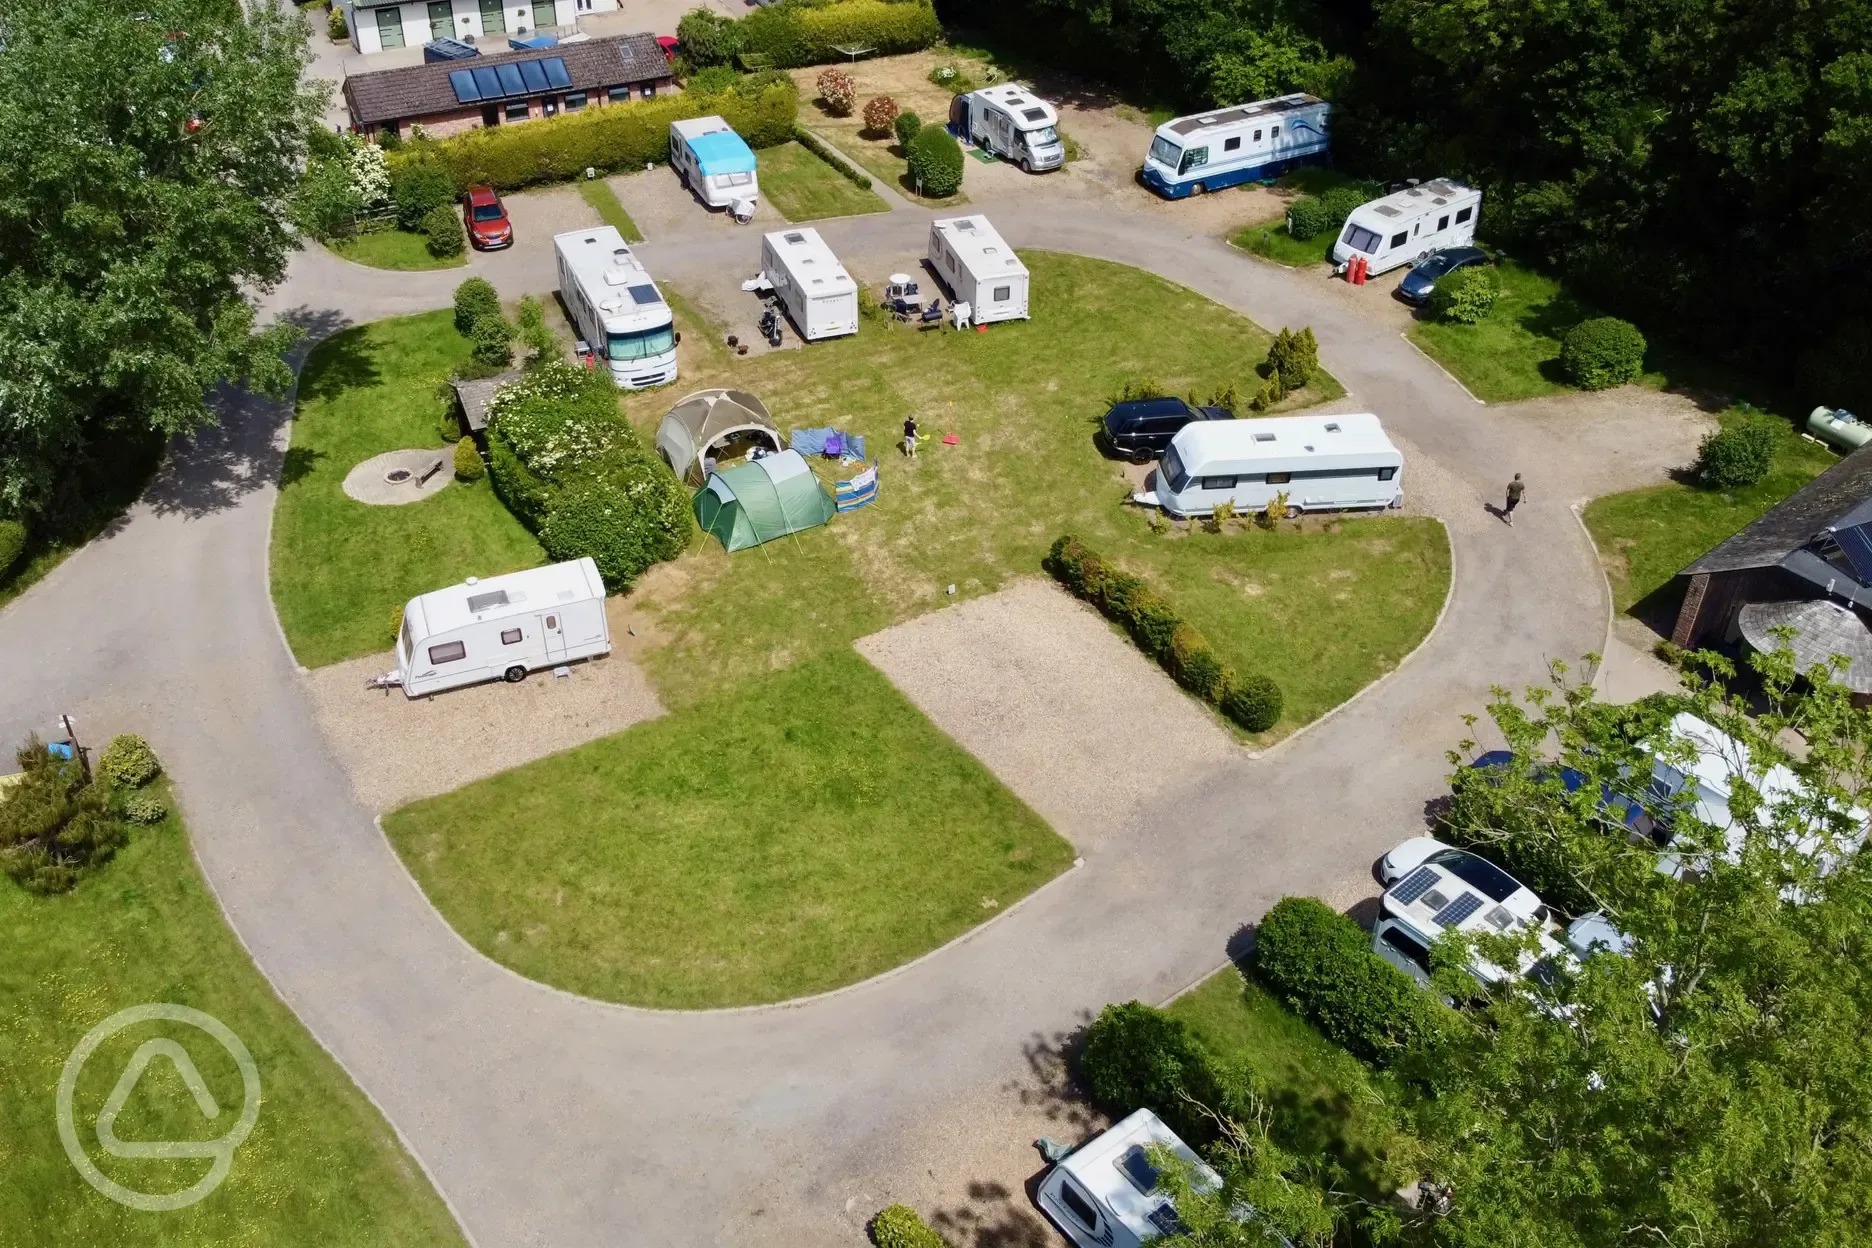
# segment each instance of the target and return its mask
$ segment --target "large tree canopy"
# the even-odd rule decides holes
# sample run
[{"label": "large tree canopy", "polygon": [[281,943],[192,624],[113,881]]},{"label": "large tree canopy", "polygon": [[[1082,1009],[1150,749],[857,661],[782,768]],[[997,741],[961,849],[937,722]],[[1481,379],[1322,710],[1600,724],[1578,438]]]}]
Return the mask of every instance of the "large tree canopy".
[{"label": "large tree canopy", "polygon": [[10,0],[0,11],[0,390],[0,514],[30,514],[46,504],[62,471],[101,440],[133,430],[187,431],[209,418],[204,395],[223,378],[283,386],[282,332],[257,333],[244,289],[278,282],[293,245],[286,211],[318,100],[299,85],[306,54],[303,19],[270,0],[243,7],[235,0]]}]

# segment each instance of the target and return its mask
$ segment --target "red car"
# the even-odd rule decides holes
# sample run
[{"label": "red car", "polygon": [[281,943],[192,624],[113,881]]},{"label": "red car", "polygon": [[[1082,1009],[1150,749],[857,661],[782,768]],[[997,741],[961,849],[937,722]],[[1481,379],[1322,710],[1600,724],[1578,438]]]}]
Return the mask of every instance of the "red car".
[{"label": "red car", "polygon": [[498,195],[491,187],[482,186],[469,189],[464,202],[464,217],[469,238],[476,248],[486,250],[505,248],[513,243],[513,234],[511,222]]},{"label": "red car", "polygon": [[656,41],[668,61],[673,62],[680,49],[680,45],[677,39],[671,36],[659,36]]}]

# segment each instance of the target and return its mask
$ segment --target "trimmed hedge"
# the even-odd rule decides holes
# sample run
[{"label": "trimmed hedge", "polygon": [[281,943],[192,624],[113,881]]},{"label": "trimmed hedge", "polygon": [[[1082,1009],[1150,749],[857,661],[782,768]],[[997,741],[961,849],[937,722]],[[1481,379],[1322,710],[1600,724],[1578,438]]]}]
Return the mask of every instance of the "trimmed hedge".
[{"label": "trimmed hedge", "polygon": [[[650,100],[607,105],[514,126],[481,127],[454,138],[426,145],[422,159],[436,162],[449,171],[458,188],[486,184],[505,191],[580,177],[588,166],[605,172],[638,169],[668,160],[670,122],[718,113],[753,149],[774,146],[794,137],[798,91],[785,75],[762,75],[742,79],[731,89],[715,94],[687,91]],[[397,162],[417,158],[398,155]]]},{"label": "trimmed hedge", "polygon": [[957,141],[943,126],[928,125],[921,128],[908,145],[907,154],[908,169],[913,182],[919,185],[922,194],[938,198],[950,196],[959,191],[963,178],[963,153]]},{"label": "trimmed hedge", "polygon": [[1127,1003],[1106,1005],[1089,1029],[1079,1060],[1080,1075],[1094,1097],[1119,1119],[1142,1107],[1152,1110],[1186,1142],[1199,1147],[1214,1137],[1214,1125],[1196,1106],[1220,1110],[1223,1097],[1222,1081],[1212,1058],[1182,1020],[1136,1000]]},{"label": "trimmed hedge", "polygon": [[26,546],[28,534],[24,523],[18,520],[0,519],[0,575],[7,573],[19,559]]},{"label": "trimmed hedge", "polygon": [[1428,303],[1429,312],[1439,321],[1462,324],[1478,324],[1488,317],[1501,291],[1494,270],[1480,266],[1472,266],[1461,269],[1440,279],[1433,288]]},{"label": "trimmed hedge", "polygon": [[799,144],[853,184],[865,190],[873,189],[873,182],[867,175],[851,166],[815,135],[804,127],[796,127],[794,138]]},{"label": "trimmed hedge", "polygon": [[452,207],[446,204],[432,209],[421,218],[421,231],[427,239],[427,250],[436,257],[443,258],[461,255],[467,246],[463,224]]},{"label": "trimmed hedge", "polygon": [[1560,360],[1564,373],[1571,382],[1582,389],[1596,390],[1614,387],[1635,380],[1642,373],[1647,343],[1641,332],[1629,322],[1612,316],[1586,319],[1568,331],[1563,340]]},{"label": "trimmed hedge", "polygon": [[817,5],[786,0],[763,8],[736,22],[739,38],[733,53],[762,55],[774,68],[791,68],[848,61],[839,45],[863,45],[875,49],[875,55],[886,56],[922,50],[937,43],[943,34],[933,6],[923,0],[838,0],[834,3]]},{"label": "trimmed hedge", "polygon": [[1256,930],[1253,964],[1257,977],[1293,1011],[1313,1023],[1328,1038],[1376,1065],[1388,1065],[1406,1050],[1433,1040],[1443,1023],[1441,1004],[1407,975],[1372,952],[1369,935],[1354,921],[1312,897],[1285,897],[1270,910]]},{"label": "trimmed hedge", "polygon": [[925,1223],[918,1213],[906,1205],[894,1204],[879,1212],[873,1219],[869,1229],[875,1248],[949,1248],[947,1241]]},{"label": "trimmed hedge", "polygon": [[1332,227],[1327,218],[1327,211],[1321,199],[1311,196],[1305,196],[1291,203],[1287,213],[1286,222],[1289,235],[1294,239],[1304,241],[1315,237]]},{"label": "trimmed hedge", "polygon": [[1211,703],[1250,732],[1265,731],[1278,721],[1284,700],[1274,679],[1258,673],[1242,680],[1220,660],[1199,632],[1181,620],[1167,601],[1140,578],[1114,568],[1074,536],[1066,535],[1055,540],[1044,562],[1044,567],[1074,594],[1095,605],[1104,615],[1126,628],[1139,647],[1156,660],[1184,687]]},{"label": "trimmed hedge", "polygon": [[923,127],[923,123],[918,114],[911,110],[904,110],[897,115],[892,128],[899,145],[907,151],[910,143]]},{"label": "trimmed hedge", "polygon": [[134,734],[119,734],[110,740],[99,760],[98,769],[113,785],[124,788],[137,788],[155,779],[161,772],[160,762],[153,750],[142,737]]},{"label": "trimmed hedge", "polygon": [[1749,416],[1738,424],[1707,435],[1700,445],[1695,469],[1702,483],[1715,489],[1728,489],[1753,485],[1761,481],[1771,469],[1777,440],[1775,425],[1762,416]]},{"label": "trimmed hedge", "polygon": [[463,437],[456,441],[453,453],[453,472],[456,480],[465,483],[471,483],[482,479],[486,474],[486,466],[472,438]]}]

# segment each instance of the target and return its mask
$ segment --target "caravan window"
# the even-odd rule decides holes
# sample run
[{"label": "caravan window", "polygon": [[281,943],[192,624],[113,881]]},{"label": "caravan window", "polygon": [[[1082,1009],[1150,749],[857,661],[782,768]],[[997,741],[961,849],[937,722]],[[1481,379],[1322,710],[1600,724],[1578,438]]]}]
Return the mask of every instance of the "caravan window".
[{"label": "caravan window", "polygon": [[510,645],[519,643],[522,639],[523,634],[521,628],[502,630],[501,637],[502,645]]},{"label": "caravan window", "polygon": [[1070,1212],[1089,1230],[1096,1230],[1098,1223],[1098,1214],[1092,1205],[1075,1187],[1070,1181],[1063,1181],[1060,1188],[1062,1201]]},{"label": "caravan window", "polygon": [[1380,239],[1376,232],[1361,226],[1348,224],[1342,241],[1352,250],[1369,254],[1376,253]]},{"label": "caravan window", "polygon": [[1170,491],[1175,494],[1181,492],[1188,483],[1188,475],[1174,446],[1166,449],[1162,459],[1161,474]]},{"label": "caravan window", "polygon": [[1402,246],[1408,241],[1408,232],[1400,232],[1393,235],[1390,240],[1388,246],[1390,248],[1394,248]]},{"label": "caravan window", "polygon": [[1208,163],[1209,151],[1207,147],[1200,147],[1186,150],[1178,167],[1179,173],[1185,173],[1204,166]]},{"label": "caravan window", "polygon": [[1258,129],[1253,132],[1253,138],[1257,143],[1261,141],[1264,133]]},{"label": "caravan window", "polygon": [[1471,218],[1472,212],[1472,208],[1466,207],[1457,212],[1455,220],[1458,224],[1465,223]]},{"label": "caravan window", "polygon": [[996,302],[1006,301],[1011,298],[1011,286],[999,286],[993,288],[992,296],[992,300]]},{"label": "caravan window", "polygon": [[413,637],[410,623],[406,616],[401,631],[401,638],[400,651],[406,661],[413,656]]},{"label": "caravan window", "polygon": [[1242,142],[1241,137],[1237,136],[1226,139],[1222,150],[1226,152],[1236,151],[1241,148]]},{"label": "caravan window", "polygon": [[1393,925],[1385,929],[1380,938],[1383,942],[1417,966],[1428,976],[1431,972],[1428,948]]},{"label": "caravan window", "polygon": [[1207,490],[1231,490],[1235,488],[1237,480],[1236,476],[1207,476],[1200,478],[1200,488]]},{"label": "caravan window", "polygon": [[1266,474],[1265,481],[1269,484],[1287,484],[1291,482],[1292,474],[1288,472],[1271,472]]},{"label": "caravan window", "polygon": [[1390,481],[1394,479],[1397,469],[1395,466],[1388,466],[1378,469],[1377,478],[1380,481]]},{"label": "caravan window", "polygon": [[465,658],[465,643],[458,641],[428,647],[428,655],[430,662],[438,664],[458,661]]},{"label": "caravan window", "polygon": [[1447,214],[1439,218],[1437,229],[1439,232],[1448,228],[1451,219]]},{"label": "caravan window", "polygon": [[1148,157],[1167,167],[1175,168],[1181,155],[1181,148],[1165,137],[1159,136],[1154,139]]}]

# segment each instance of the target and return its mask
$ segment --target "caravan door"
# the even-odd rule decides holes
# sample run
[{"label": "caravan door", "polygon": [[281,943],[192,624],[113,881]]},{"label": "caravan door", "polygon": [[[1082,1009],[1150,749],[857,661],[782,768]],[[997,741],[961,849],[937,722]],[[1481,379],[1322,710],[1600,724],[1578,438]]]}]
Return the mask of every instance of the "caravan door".
[{"label": "caravan door", "polygon": [[567,652],[564,612],[553,612],[538,616],[545,655],[549,662],[557,663],[565,660]]}]

